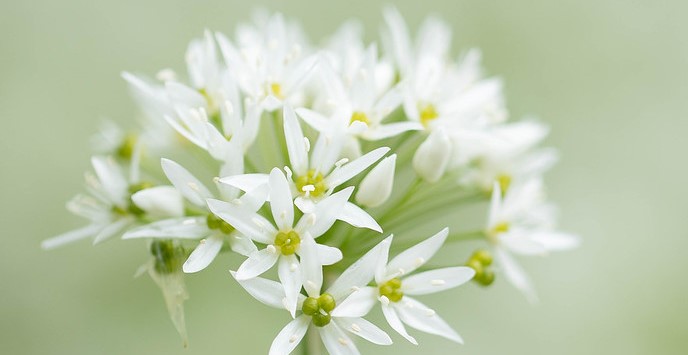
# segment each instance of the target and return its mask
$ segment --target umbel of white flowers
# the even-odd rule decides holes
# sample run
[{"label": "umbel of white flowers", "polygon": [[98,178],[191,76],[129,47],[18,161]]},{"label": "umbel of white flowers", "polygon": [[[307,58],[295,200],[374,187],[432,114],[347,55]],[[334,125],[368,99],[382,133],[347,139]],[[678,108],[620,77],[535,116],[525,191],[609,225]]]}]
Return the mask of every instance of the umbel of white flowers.
[{"label": "umbel of white flowers", "polygon": [[[139,271],[148,273],[162,290],[171,319],[187,345],[183,306],[188,297],[183,275],[202,271],[218,258],[240,259],[231,275],[255,300],[289,313],[293,319],[275,336],[269,354],[288,354],[301,344],[305,352],[317,355],[323,347],[333,354],[358,354],[353,337],[384,346],[394,343],[386,331],[362,318],[379,308],[391,329],[413,344],[419,344],[406,327],[461,343],[463,338],[434,311],[415,297],[450,290],[471,280],[485,287],[502,277],[535,302],[535,289],[513,255],[540,256],[578,246],[578,237],[557,230],[555,208],[546,199],[542,175],[558,158],[554,150],[538,147],[549,130],[535,119],[509,123],[500,79],[483,75],[479,50],[468,50],[455,58],[450,48],[451,32],[444,22],[431,17],[422,24],[416,36],[412,36],[397,9],[386,8],[380,46],[363,42],[361,25],[348,21],[321,47],[313,47],[298,26],[278,14],[258,13],[252,23],[239,26],[233,38],[209,31],[188,46],[186,76],[164,68],[155,78],[123,73],[144,116],[139,129],[128,132],[108,122],[94,138],[93,173],[86,173],[86,193],[68,202],[67,209],[89,221],[86,226],[42,242],[47,249],[90,237],[95,245],[113,238],[143,239],[151,257]],[[483,248],[465,247],[464,255],[445,260],[445,266],[427,266],[430,259],[446,244],[468,240],[484,242]],[[486,223],[462,212],[469,205],[486,209]],[[277,281],[260,277],[274,267]],[[456,221],[450,235],[446,221]]]}]

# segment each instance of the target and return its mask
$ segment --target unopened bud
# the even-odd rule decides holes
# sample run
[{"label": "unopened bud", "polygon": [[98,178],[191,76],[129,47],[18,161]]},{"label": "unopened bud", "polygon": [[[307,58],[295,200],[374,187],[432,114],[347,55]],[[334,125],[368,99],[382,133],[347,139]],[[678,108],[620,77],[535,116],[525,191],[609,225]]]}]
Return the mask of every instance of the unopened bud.
[{"label": "unopened bud", "polygon": [[448,165],[452,147],[451,140],[443,130],[438,129],[433,131],[417,150],[413,159],[413,166],[417,174],[426,181],[432,183],[437,182],[443,175]]},{"label": "unopened bud", "polygon": [[356,201],[360,204],[367,207],[375,207],[380,205],[387,201],[392,192],[394,180],[396,157],[396,153],[384,159],[373,168],[363,180],[359,186],[359,190],[356,196]]}]

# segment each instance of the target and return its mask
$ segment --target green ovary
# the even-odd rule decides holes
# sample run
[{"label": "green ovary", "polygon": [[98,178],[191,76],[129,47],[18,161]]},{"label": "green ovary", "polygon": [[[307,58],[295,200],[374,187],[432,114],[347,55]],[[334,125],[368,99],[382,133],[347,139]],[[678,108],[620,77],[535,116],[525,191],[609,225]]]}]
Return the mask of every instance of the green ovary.
[{"label": "green ovary", "polygon": [[402,281],[398,278],[394,278],[386,282],[379,287],[379,294],[386,297],[391,302],[398,302],[404,297],[403,293],[401,290]]},{"label": "green ovary", "polygon": [[323,327],[329,324],[331,320],[331,313],[337,305],[333,297],[329,293],[325,293],[317,297],[309,297],[305,299],[301,311],[306,315],[311,316],[313,324],[318,327]]},{"label": "green ovary", "polygon": [[225,234],[229,234],[235,230],[231,225],[214,214],[209,214],[206,219],[206,222],[209,229],[214,230],[218,230]]},{"label": "green ovary", "polygon": [[313,197],[319,197],[323,195],[326,191],[326,186],[324,182],[324,178],[322,174],[311,169],[304,175],[297,177],[295,182],[298,192],[304,194],[303,187],[310,185],[312,185],[314,189],[308,193]]},{"label": "green ovary", "polygon": [[274,245],[279,247],[280,251],[282,255],[293,255],[298,249],[300,245],[301,240],[299,234],[292,230],[291,231],[285,232],[281,231],[276,235]]}]

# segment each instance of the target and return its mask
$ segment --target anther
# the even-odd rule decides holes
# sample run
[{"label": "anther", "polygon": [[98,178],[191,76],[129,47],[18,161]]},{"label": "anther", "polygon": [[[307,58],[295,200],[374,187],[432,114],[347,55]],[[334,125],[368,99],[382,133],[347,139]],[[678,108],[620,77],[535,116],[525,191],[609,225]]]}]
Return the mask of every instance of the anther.
[{"label": "anther", "polygon": [[416,259],[415,260],[415,264],[417,267],[422,266],[425,262],[427,260],[423,259],[425,258],[419,257]]},{"label": "anther", "polygon": [[275,252],[276,254],[277,250],[275,246],[273,245],[268,245],[266,248],[269,252],[274,254]]},{"label": "anther", "polygon": [[188,182],[187,185],[193,190],[197,192],[201,191],[200,190],[199,186],[194,182]]},{"label": "anther", "polygon": [[290,266],[290,270],[291,272],[295,272],[298,268],[298,264],[295,263],[291,263]]},{"label": "anther", "polygon": [[306,152],[310,152],[311,144],[310,145],[310,140],[306,137],[304,137],[304,143],[306,151]]},{"label": "anther", "polygon": [[348,341],[347,340],[343,338],[339,338],[338,340],[341,345],[346,346],[348,345]]},{"label": "anther", "polygon": [[356,325],[358,324],[353,323],[351,326],[351,330],[355,332],[360,332],[361,330],[360,326]]}]

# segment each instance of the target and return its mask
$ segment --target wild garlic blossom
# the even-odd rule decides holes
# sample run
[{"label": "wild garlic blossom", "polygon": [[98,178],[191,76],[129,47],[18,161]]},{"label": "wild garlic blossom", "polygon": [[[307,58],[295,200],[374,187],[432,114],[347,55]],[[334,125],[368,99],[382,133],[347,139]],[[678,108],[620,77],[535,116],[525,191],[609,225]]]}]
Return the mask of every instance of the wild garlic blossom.
[{"label": "wild garlic blossom", "polygon": [[[386,347],[399,340],[419,344],[406,327],[460,343],[464,341],[446,319],[457,318],[465,304],[439,313],[419,300],[426,294],[445,292],[460,298],[455,288],[471,280],[483,287],[505,278],[532,301],[536,300],[533,283],[513,256],[540,256],[578,246],[578,237],[556,229],[556,208],[546,199],[543,175],[557,159],[555,150],[539,147],[549,130],[535,119],[509,122],[500,79],[484,75],[477,49],[453,53],[449,26],[435,17],[427,19],[414,37],[396,8],[386,8],[380,43],[365,43],[360,23],[348,21],[320,48],[313,46],[300,27],[280,14],[257,13],[253,22],[239,25],[234,36],[207,31],[188,46],[185,75],[165,68],[152,77],[122,73],[143,115],[139,130],[127,130],[107,121],[93,140],[93,173],[86,173],[86,193],[68,203],[68,210],[88,220],[87,226],[42,242],[46,249],[91,237],[94,244],[120,237],[130,243],[145,243],[150,256],[141,267],[161,289],[173,324],[187,344],[184,305],[190,295],[184,283],[187,274],[201,272],[221,257],[234,265],[225,282],[237,282],[248,294],[237,294],[230,304],[241,304],[253,298],[288,315],[292,319],[282,329],[274,324],[276,338],[263,340],[268,354],[289,354],[300,346],[304,353],[358,354],[357,338]],[[387,324],[380,327],[363,318],[372,312],[382,313]],[[466,206],[484,210],[484,219],[465,213]],[[449,244],[459,244],[448,256],[441,252]],[[467,247],[466,239],[484,244],[481,248]]]}]

